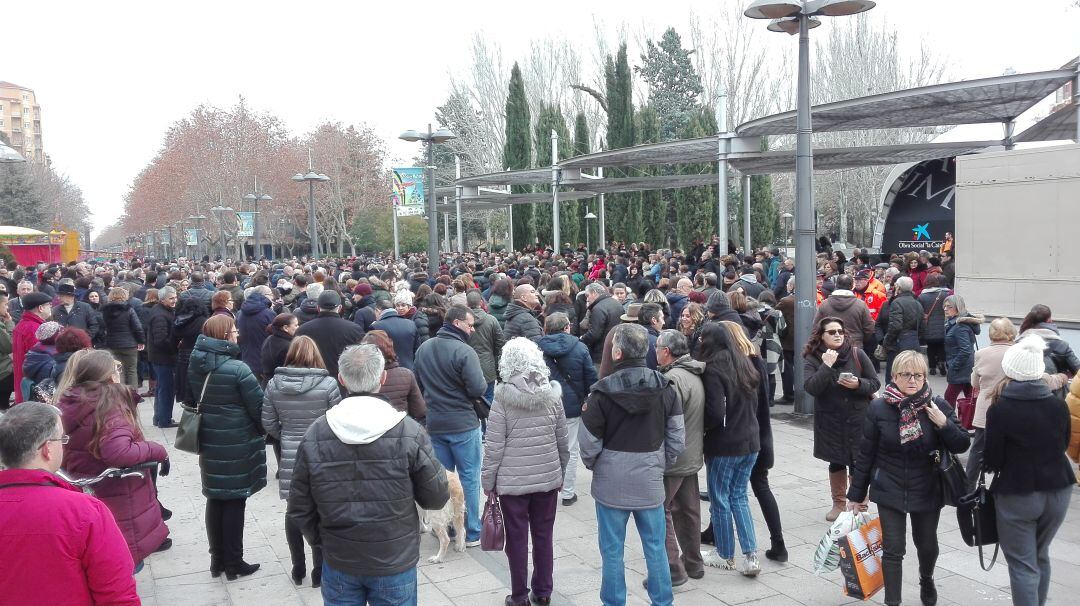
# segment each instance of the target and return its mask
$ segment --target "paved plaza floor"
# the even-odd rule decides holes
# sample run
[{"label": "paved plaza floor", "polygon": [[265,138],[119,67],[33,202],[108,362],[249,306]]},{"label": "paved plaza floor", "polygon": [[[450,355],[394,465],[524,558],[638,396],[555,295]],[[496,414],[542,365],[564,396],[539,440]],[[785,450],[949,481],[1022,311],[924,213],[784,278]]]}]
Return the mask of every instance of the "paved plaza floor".
[{"label": "paved plaza floor", "polygon": [[[269,486],[248,500],[245,533],[245,560],[263,565],[255,575],[231,582],[210,576],[197,457],[171,449],[176,430],[160,430],[151,424],[152,405],[141,405],[148,438],[168,445],[173,460],[171,476],[159,479],[160,500],[175,513],[168,523],[175,544],[170,551],[150,556],[143,571],[136,576],[144,605],[183,606],[222,604],[267,606],[323,603],[319,591],[310,587],[310,577],[297,589],[289,579],[290,559],[284,532],[285,503],[278,499],[272,451],[268,450]],[[813,551],[829,524],[823,520],[830,503],[826,465],[812,457],[812,419],[791,414],[791,406],[777,406],[772,410],[776,466],[770,473],[770,482],[779,503],[790,560],[783,565],[763,558],[769,537],[755,499],[751,499],[763,572],[754,579],[710,568],[702,578],[675,589],[675,603],[689,605],[758,605],[765,606],[857,604],[842,594],[840,571],[816,577],[812,570]],[[420,606],[499,606],[509,591],[509,575],[504,554],[472,548],[461,554],[451,550],[444,564],[428,564],[425,559],[437,550],[437,541],[429,535],[422,538],[418,574]],[[579,501],[571,507],[559,507],[555,524],[554,605],[598,605],[601,567],[593,502],[590,496],[591,473],[582,467],[578,474]],[[942,512],[939,534],[940,551],[936,576],[941,604],[1010,603],[1008,573],[1003,556],[990,573],[981,571],[976,551],[962,543],[952,507]],[[1053,581],[1050,591],[1050,604],[1078,604],[1080,591],[1080,494],[1073,496],[1067,520],[1052,545]],[[631,523],[627,531],[626,572],[629,605],[649,604],[641,583],[646,568],[636,531]],[[909,537],[904,569],[905,604],[918,604],[918,579],[914,549]],[[932,384],[938,394],[944,390],[943,381],[936,377]],[[881,591],[871,601],[882,604]],[[707,519],[707,503],[702,503],[703,517]]]}]

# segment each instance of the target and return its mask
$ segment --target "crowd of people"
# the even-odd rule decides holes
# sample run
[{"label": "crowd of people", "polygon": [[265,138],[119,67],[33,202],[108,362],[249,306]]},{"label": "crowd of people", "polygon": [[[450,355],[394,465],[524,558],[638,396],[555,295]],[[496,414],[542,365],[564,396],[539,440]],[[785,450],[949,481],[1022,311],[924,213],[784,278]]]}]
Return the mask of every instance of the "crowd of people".
[{"label": "crowd of people", "polygon": [[[199,411],[198,450],[211,575],[237,579],[260,569],[244,559],[245,501],[267,485],[267,445],[271,445],[295,584],[321,585],[325,603],[414,603],[422,510],[442,509],[450,498],[449,471],[463,491],[465,548],[481,545],[481,497],[498,497],[505,525],[511,606],[552,601],[553,539],[558,510],[577,504],[579,464],[591,470],[602,571],[600,599],[605,605],[626,603],[625,534],[633,516],[647,565],[645,588],[653,605],[672,604],[673,588],[702,577],[709,566],[754,577],[762,570],[748,494],[755,496],[770,534],[765,558],[788,560],[780,513],[767,476],[776,463],[770,420],[772,407],[791,405],[798,388],[815,397],[814,457],[827,464],[831,505],[826,520],[876,504],[883,531],[885,604],[900,604],[908,518],[918,557],[921,602],[934,605],[938,521],[944,504],[935,459],[968,451],[968,482],[992,471],[1000,534],[1016,604],[1044,604],[1050,576],[1048,550],[1077,479],[1067,457],[1080,458],[1080,362],[1054,325],[1049,307],[1035,305],[1018,329],[1005,317],[989,323],[990,346],[976,346],[985,318],[972,313],[954,287],[953,247],[881,258],[860,250],[817,253],[817,314],[810,340],[800,352],[794,338],[794,260],[772,247],[744,255],[699,241],[689,251],[653,250],[643,244],[612,243],[611,250],[453,253],[430,265],[423,256],[271,261],[121,259],[25,267],[9,264],[0,274],[0,430],[0,492],[19,505],[0,509],[0,552],[7,561],[46,562],[51,550],[85,554],[49,573],[56,603],[137,603],[133,577],[151,553],[169,550],[168,510],[155,487],[172,468],[166,447],[147,438],[139,422],[139,403],[152,396],[155,427],[176,428],[179,401]],[[56,472],[94,477],[108,467],[151,469],[142,478],[107,478],[86,498]],[[32,602],[26,576],[0,581],[0,594]],[[961,406],[974,407],[973,438],[956,413]],[[945,393],[933,394],[927,377],[945,376]],[[805,385],[793,385],[796,363],[805,364]],[[32,539],[44,524],[54,533],[48,542]],[[701,500],[708,501],[708,527],[702,531]]]}]

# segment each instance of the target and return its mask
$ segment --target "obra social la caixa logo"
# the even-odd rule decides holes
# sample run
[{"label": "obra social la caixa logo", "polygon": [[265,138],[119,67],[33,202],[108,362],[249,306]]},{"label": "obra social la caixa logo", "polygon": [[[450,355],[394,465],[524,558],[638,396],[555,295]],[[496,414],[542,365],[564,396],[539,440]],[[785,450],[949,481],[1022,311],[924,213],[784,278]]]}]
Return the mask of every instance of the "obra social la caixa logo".
[{"label": "obra social la caixa logo", "polygon": [[940,246],[942,240],[934,240],[931,233],[931,222],[917,223],[911,230],[913,239],[905,241],[900,241],[897,243],[899,248],[904,249],[916,249],[925,248],[933,246]]}]

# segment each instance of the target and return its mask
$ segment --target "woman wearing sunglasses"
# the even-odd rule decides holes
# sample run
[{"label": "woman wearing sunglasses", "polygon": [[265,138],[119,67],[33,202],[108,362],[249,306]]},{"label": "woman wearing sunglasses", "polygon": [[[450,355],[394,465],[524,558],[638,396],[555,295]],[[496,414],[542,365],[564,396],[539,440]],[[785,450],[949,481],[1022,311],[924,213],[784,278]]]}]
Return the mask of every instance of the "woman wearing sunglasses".
[{"label": "woman wearing sunglasses", "polygon": [[944,399],[933,394],[926,380],[928,365],[926,357],[915,351],[902,351],[893,361],[891,381],[868,408],[851,486],[848,492],[848,510],[855,510],[867,496],[878,506],[882,534],[884,590],[884,603],[889,606],[901,604],[902,566],[906,546],[907,518],[911,518],[912,536],[918,558],[921,604],[936,605],[937,595],[933,575],[939,551],[937,531],[943,499],[935,454],[942,457],[946,451],[958,454],[967,450],[971,439],[960,426],[953,410]]},{"label": "woman wearing sunglasses", "polygon": [[853,473],[855,457],[863,430],[864,414],[880,385],[873,363],[861,348],[854,347],[846,334],[842,320],[835,317],[823,317],[817,322],[804,352],[805,374],[805,391],[815,397],[814,433],[814,457],[828,463],[833,508],[824,517],[832,523],[845,508],[849,474]]}]

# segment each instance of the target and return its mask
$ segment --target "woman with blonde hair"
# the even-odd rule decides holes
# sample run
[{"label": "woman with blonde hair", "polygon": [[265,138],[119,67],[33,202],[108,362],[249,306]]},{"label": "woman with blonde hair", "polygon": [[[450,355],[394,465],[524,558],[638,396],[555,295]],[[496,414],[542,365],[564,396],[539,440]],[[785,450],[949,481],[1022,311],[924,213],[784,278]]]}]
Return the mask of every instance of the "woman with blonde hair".
[{"label": "woman with blonde hair", "polygon": [[[316,343],[308,336],[297,336],[292,340],[285,358],[285,366],[277,368],[266,386],[262,412],[262,424],[268,434],[280,442],[279,475],[279,498],[287,500],[299,443],[312,423],[341,400],[341,393],[335,378],[329,376]],[[300,528],[286,517],[285,528],[292,564],[291,576],[295,585],[301,585],[306,573],[304,543]],[[320,546],[312,545],[313,568],[311,574],[313,588],[321,586],[322,556]]]},{"label": "woman with blonde hair", "polygon": [[108,302],[103,305],[101,309],[106,336],[105,345],[123,366],[123,383],[132,387],[138,387],[138,352],[145,348],[146,337],[143,326],[134,309],[129,305],[129,291],[119,287],[112,287],[108,293]]},{"label": "woman with blonde hair", "polygon": [[[504,600],[508,606],[528,606],[531,601],[547,605],[553,590],[553,529],[559,493],[569,456],[566,420],[559,383],[549,380],[550,372],[539,347],[529,339],[520,337],[509,340],[503,349],[499,370],[502,381],[496,386],[486,432],[481,477],[483,489],[488,495],[499,494],[506,531],[505,550],[510,570],[512,594]],[[530,594],[528,571],[529,536],[532,540],[533,571]]]},{"label": "woman with blonde hair", "polygon": [[239,359],[238,332],[232,317],[218,314],[206,320],[190,357],[188,375],[190,405],[198,402],[201,421],[199,436],[199,461],[203,494],[206,498],[205,522],[211,558],[210,571],[215,578],[224,572],[229,580],[252,574],[259,569],[259,564],[248,564],[243,559],[243,534],[246,500],[266,485],[265,439],[262,434],[262,409],[264,393],[251,369]]},{"label": "woman with blonde hair", "polygon": [[893,361],[891,381],[866,410],[863,435],[855,462],[855,470],[847,495],[849,512],[858,510],[869,492],[869,499],[877,504],[882,531],[884,591],[884,604],[900,605],[902,594],[902,564],[906,549],[907,522],[910,517],[913,542],[917,552],[921,603],[937,604],[937,592],[933,577],[939,552],[937,531],[944,502],[937,461],[948,453],[958,454],[966,451],[970,443],[969,435],[961,428],[951,407],[942,397],[934,395],[926,380],[929,368],[926,357],[917,351],[907,350],[898,353]]},{"label": "woman with blonde hair", "polygon": [[697,303],[691,302],[686,305],[677,321],[677,329],[685,336],[689,339],[696,334],[705,320],[705,314],[702,306]]},{"label": "woman with blonde hair", "polygon": [[[109,467],[125,468],[150,463],[163,463],[162,474],[168,471],[168,456],[165,446],[146,440],[138,420],[133,390],[123,384],[120,378],[121,366],[108,351],[84,349],[73,354],[68,361],[57,390],[56,405],[61,411],[64,429],[70,440],[64,448],[64,466],[66,471],[77,476],[96,476]],[[94,495],[106,504],[112,512],[126,540],[138,572],[148,554],[168,549],[172,543],[165,525],[151,473],[147,472],[143,477],[109,478],[95,485]]]}]

